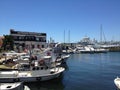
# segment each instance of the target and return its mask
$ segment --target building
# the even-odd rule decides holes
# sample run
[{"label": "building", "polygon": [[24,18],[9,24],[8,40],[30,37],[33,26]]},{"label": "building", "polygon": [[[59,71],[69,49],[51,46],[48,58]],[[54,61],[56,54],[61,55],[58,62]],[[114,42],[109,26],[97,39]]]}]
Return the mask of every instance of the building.
[{"label": "building", "polygon": [[46,43],[46,35],[47,37],[46,33],[42,33],[30,32],[16,31],[14,29],[10,29],[10,35],[13,36],[14,42],[14,48],[20,48],[20,46],[23,50],[23,48],[26,49],[41,48],[45,48],[47,46]]}]

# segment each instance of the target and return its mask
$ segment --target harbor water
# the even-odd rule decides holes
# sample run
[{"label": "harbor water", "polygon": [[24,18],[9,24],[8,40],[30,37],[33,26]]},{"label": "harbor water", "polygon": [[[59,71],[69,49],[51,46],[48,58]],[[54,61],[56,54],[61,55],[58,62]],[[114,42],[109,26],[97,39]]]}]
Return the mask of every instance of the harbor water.
[{"label": "harbor water", "polygon": [[27,83],[28,87],[30,87],[31,90],[115,90],[117,89],[114,83],[114,79],[118,76],[120,76],[120,52],[108,52],[108,53],[90,54],[72,54],[68,60],[66,62],[66,66],[65,64],[66,70],[62,75],[60,78],[45,82]]}]

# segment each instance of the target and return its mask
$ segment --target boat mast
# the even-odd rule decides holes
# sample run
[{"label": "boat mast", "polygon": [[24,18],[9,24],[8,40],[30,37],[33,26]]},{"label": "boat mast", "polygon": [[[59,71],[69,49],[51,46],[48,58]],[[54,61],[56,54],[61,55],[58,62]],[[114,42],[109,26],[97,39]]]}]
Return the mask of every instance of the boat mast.
[{"label": "boat mast", "polygon": [[64,45],[65,43],[65,29],[64,31]]},{"label": "boat mast", "polygon": [[102,43],[102,25],[101,23],[100,30],[100,43]]},{"label": "boat mast", "polygon": [[[103,30],[102,24],[101,23],[100,30],[100,43],[103,43],[103,39],[104,39],[104,43],[106,43],[106,38],[104,33]],[[102,36],[103,36],[103,37],[102,38]]]},{"label": "boat mast", "polygon": [[70,43],[70,29],[68,32],[68,43]]}]

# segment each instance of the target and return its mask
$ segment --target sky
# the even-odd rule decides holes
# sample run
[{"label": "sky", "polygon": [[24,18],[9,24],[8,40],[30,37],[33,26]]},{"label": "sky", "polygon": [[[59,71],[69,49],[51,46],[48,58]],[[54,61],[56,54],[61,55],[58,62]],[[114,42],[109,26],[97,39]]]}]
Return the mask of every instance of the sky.
[{"label": "sky", "polygon": [[47,33],[47,40],[51,39],[50,38],[50,37],[56,41],[54,42],[76,42],[80,41],[83,37],[90,37],[91,39],[95,39],[99,41],[100,41],[100,36],[101,26],[102,24],[102,31],[104,34],[103,40],[109,41],[112,40],[116,41],[120,41],[120,0],[0,0],[0,36],[9,34],[10,33],[10,29],[13,29],[17,31],[25,31],[43,33]]}]

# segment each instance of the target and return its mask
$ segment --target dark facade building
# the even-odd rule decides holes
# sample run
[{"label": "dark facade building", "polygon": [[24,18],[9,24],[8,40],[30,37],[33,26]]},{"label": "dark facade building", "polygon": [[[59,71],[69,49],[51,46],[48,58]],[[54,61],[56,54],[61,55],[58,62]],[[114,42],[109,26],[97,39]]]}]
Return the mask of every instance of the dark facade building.
[{"label": "dark facade building", "polygon": [[21,45],[21,47],[26,49],[31,48],[45,48],[46,46],[46,35],[47,37],[46,33],[42,33],[30,32],[16,31],[14,29],[10,29],[10,35],[13,36],[14,42],[15,47],[20,47]]}]

